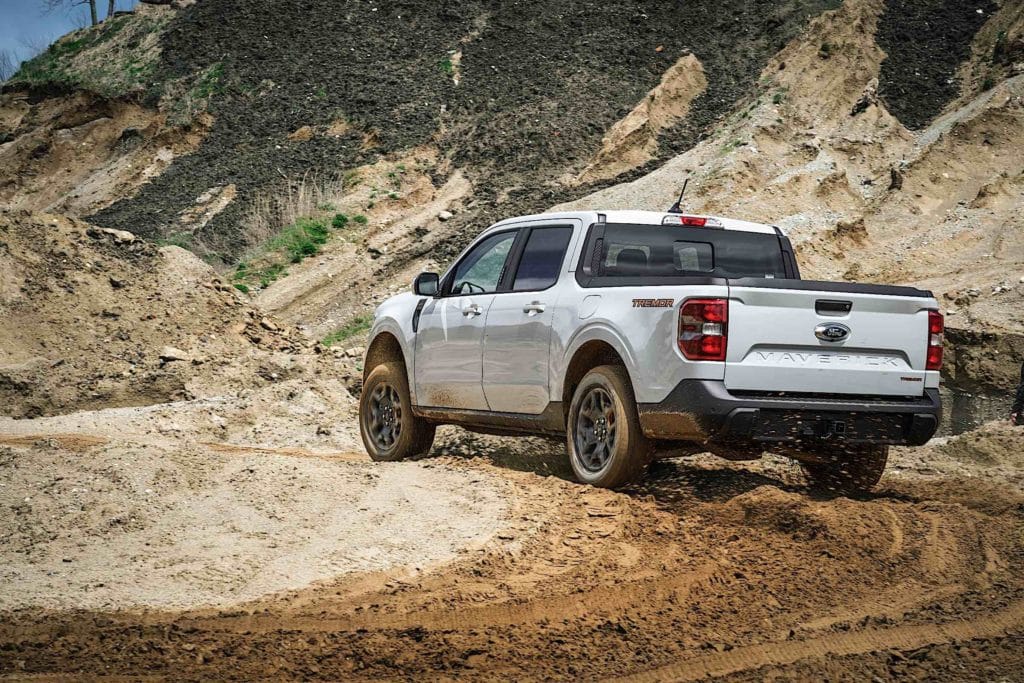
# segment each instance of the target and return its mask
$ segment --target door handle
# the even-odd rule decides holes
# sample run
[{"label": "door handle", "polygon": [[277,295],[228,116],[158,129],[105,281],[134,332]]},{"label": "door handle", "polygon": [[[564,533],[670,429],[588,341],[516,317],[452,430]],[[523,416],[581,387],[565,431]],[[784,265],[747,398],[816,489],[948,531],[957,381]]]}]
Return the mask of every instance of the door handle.
[{"label": "door handle", "polygon": [[476,304],[471,304],[463,309],[462,310],[463,315],[467,317],[471,317],[479,315],[483,312],[480,306]]},{"label": "door handle", "polygon": [[543,303],[538,301],[534,301],[524,306],[523,309],[524,312],[531,315],[543,312],[547,306]]}]

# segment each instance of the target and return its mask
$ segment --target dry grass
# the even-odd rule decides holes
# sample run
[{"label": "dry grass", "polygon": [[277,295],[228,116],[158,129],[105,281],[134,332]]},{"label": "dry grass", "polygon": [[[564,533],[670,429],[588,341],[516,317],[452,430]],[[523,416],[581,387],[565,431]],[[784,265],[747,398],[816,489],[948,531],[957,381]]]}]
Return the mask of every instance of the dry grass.
[{"label": "dry grass", "polygon": [[302,218],[332,212],[345,192],[345,180],[338,178],[325,179],[313,173],[309,173],[296,182],[287,182],[279,189],[257,195],[242,219],[242,227],[249,241],[257,245],[265,243],[279,233],[283,226],[295,225]]}]

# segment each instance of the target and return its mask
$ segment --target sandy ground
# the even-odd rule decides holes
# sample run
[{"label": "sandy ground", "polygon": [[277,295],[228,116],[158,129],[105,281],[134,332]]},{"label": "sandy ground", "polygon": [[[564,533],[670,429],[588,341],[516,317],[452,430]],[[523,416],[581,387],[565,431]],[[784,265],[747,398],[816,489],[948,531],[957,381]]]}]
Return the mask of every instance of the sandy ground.
[{"label": "sandy ground", "polygon": [[41,438],[28,447],[4,448],[0,453],[5,474],[0,503],[9,512],[0,528],[2,542],[0,610],[31,608],[127,610],[135,608],[178,608],[205,605],[227,606],[352,573],[400,568],[415,572],[455,558],[458,552],[485,542],[499,530],[507,506],[492,478],[409,463],[372,466],[353,454],[297,454],[291,457],[264,451],[206,446],[162,447],[115,441],[79,452],[65,450],[58,439]]},{"label": "sandy ground", "polygon": [[[710,674],[741,677],[800,670],[852,675],[868,670],[882,679],[947,676],[965,656],[975,659],[977,671],[1020,672],[1011,653],[1024,629],[1024,433],[998,423],[918,449],[897,449],[878,492],[857,499],[817,497],[806,489],[798,466],[779,457],[734,464],[708,456],[655,462],[645,482],[620,493],[570,483],[561,445],[540,439],[513,440],[442,430],[432,456],[418,462],[373,465],[360,453],[328,446],[353,443],[351,417],[331,432],[289,445],[284,423],[267,422],[261,444],[241,430],[221,442],[192,425],[217,402],[207,401],[0,422],[1,503],[9,513],[0,524],[4,591],[0,592],[0,673],[153,674],[189,680],[229,677],[380,678],[435,676],[483,680],[497,676],[569,679],[638,676],[637,680],[694,680]],[[229,396],[215,409],[230,425],[236,416]],[[149,429],[170,422],[185,427],[180,433]],[[957,644],[961,659],[949,658],[949,643]]]}]

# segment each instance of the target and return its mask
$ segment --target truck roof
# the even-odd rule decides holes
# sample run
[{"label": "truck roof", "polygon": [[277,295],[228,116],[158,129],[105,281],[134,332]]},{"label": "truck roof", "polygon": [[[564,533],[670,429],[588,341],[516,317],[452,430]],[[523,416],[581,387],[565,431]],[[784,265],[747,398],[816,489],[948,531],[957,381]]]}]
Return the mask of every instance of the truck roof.
[{"label": "truck roof", "polygon": [[728,230],[772,234],[776,234],[776,228],[769,225],[718,216],[691,213],[681,214],[641,210],[590,210],[592,211],[554,212],[517,217],[504,220],[491,227],[496,227],[531,221],[557,219],[579,219],[586,223],[596,221],[597,214],[604,214],[608,223],[618,223],[652,225],[662,225],[664,217],[673,216],[685,216],[717,222],[716,227]]}]

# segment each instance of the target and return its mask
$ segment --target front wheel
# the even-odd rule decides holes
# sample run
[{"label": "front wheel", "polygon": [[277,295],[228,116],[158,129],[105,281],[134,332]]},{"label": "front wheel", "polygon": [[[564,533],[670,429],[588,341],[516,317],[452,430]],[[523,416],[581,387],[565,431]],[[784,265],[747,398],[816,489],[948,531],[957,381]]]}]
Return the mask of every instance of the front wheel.
[{"label": "front wheel", "polygon": [[368,375],[363,387],[360,402],[360,432],[366,451],[374,461],[395,461],[425,454],[432,447],[436,427],[413,414],[407,379],[403,367],[393,361],[376,366]]},{"label": "front wheel", "polygon": [[823,489],[838,494],[855,494],[868,492],[875,487],[882,477],[887,462],[889,447],[885,445],[869,445],[865,446],[844,446],[838,453],[830,454],[820,462],[805,462],[801,463],[810,484],[815,488]]},{"label": "front wheel", "polygon": [[575,390],[570,407],[567,426],[567,442],[571,466],[578,481],[600,487],[611,488],[621,486],[639,477],[650,460],[652,445],[644,435],[640,426],[631,384],[625,369],[619,366],[600,366],[589,372]]}]

